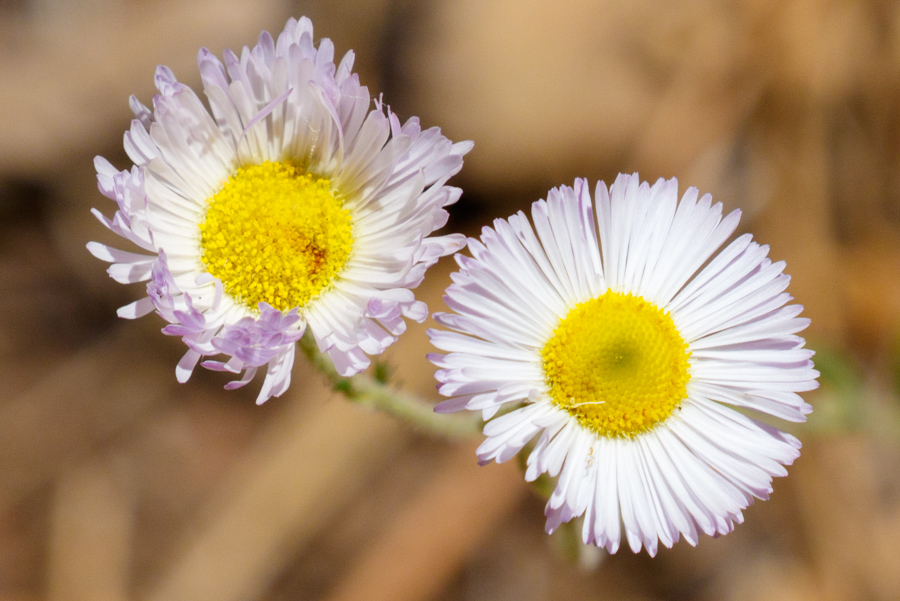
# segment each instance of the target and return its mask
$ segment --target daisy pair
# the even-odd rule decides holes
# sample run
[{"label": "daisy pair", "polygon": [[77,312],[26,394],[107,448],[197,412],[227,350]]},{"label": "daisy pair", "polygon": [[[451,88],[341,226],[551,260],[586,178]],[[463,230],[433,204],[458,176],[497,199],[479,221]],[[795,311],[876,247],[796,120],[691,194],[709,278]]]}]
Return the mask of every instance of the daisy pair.
[{"label": "daisy pair", "polygon": [[448,354],[432,356],[441,393],[452,398],[438,406],[439,411],[477,410],[488,420],[478,455],[480,462],[502,462],[526,451],[526,481],[546,473],[558,482],[546,505],[547,531],[583,515],[582,539],[615,553],[624,539],[635,553],[644,548],[653,556],[661,543],[669,548],[681,537],[695,545],[700,534],[725,534],[742,521],[742,512],[755,498],[766,499],[772,483],[799,454],[798,439],[744,414],[747,409],[799,423],[812,409],[797,393],[817,387],[810,351],[796,334],[808,326],[800,305],[791,305],[783,262],[770,262],[767,249],[743,234],[715,255],[737,226],[740,212],[722,216],[722,206],[691,187],[679,201],[675,179],[648,184],[622,174],[609,189],[601,182],[595,190],[596,208],[585,180],[555,190],[532,206],[533,226],[522,212],[483,230],[481,240],[469,239],[471,257],[456,255],[460,266],[444,299],[454,313],[437,314],[434,319],[450,330],[430,330],[431,343]]},{"label": "daisy pair", "polygon": [[[593,201],[585,181],[555,190],[532,207],[533,225],[523,213],[498,221],[468,246],[473,257],[456,255],[461,268],[445,297],[453,312],[435,316],[449,331],[429,331],[433,344],[448,354],[434,355],[440,392],[452,398],[437,407],[441,411],[479,410],[487,422],[478,456],[483,464],[527,453],[526,480],[547,474],[558,479],[546,509],[548,531],[583,515],[583,540],[615,552],[624,539],[635,552],[644,547],[651,554],[683,537],[695,545],[700,533],[728,533],[754,498],[766,498],[774,478],[799,455],[797,439],[734,409],[751,410],[798,422],[812,409],[796,393],[815,388],[817,375],[798,332],[808,326],[788,294],[784,264],[767,259],[767,248],[742,235],[716,255],[738,224],[738,211],[723,218],[721,206],[691,188],[679,201],[676,181],[642,184],[636,175],[598,186]],[[218,59],[201,49],[198,62],[207,105],[165,67],[158,68],[152,108],[130,99],[135,118],[124,140],[133,167],[121,172],[101,157],[96,160],[100,190],[119,206],[112,219],[93,211],[102,224],[143,251],[136,253],[93,242],[87,248],[110,265],[109,276],[122,283],[146,283],[147,296],[119,310],[121,317],[136,318],[155,311],[170,323],[162,331],[182,339],[188,348],[175,373],[185,382],[197,365],[240,375],[225,388],[242,387],[264,368],[259,403],[288,389],[297,341],[308,331],[344,377],[360,372],[405,330],[405,319],[425,320],[428,309],[412,294],[429,266],[466,245],[462,235],[433,236],[462,192],[447,185],[472,143],[453,144],[435,128],[423,130],[415,117],[403,123],[364,87],[352,71],[352,51],[335,66],[333,45],[325,38],[315,47],[311,22],[290,20],[276,40],[264,32],[255,47]]]},{"label": "daisy pair", "polygon": [[425,320],[428,310],[411,292],[436,260],[463,247],[465,240],[461,235],[430,236],[447,222],[445,207],[457,201],[462,191],[445,184],[460,169],[471,142],[453,144],[435,128],[423,130],[415,117],[403,123],[379,99],[374,102],[352,71],[354,54],[350,52],[335,66],[333,45],[327,38],[314,46],[312,24],[306,19],[290,20],[276,40],[264,31],[254,48],[244,48],[239,56],[227,50],[222,62],[203,48],[197,58],[208,109],[194,91],[177,81],[170,69],[158,68],[152,109],[131,98],[135,118],[124,138],[125,150],[135,166],[121,172],[101,157],[96,160],[100,191],[119,205],[111,220],[95,210],[95,215],[108,228],[145,252],[136,254],[93,242],[87,246],[95,256],[111,263],[109,276],[122,283],[146,282],[147,296],[119,310],[120,317],[135,318],[155,311],[171,324],[162,331],[182,338],[188,348],[177,369],[178,381],[186,381],[198,363],[208,368],[243,375],[226,387],[246,385],[261,367],[267,372],[257,402],[282,394],[288,388],[296,343],[307,329],[341,375],[353,375],[369,366],[368,356],[382,352],[405,328],[404,318]]}]

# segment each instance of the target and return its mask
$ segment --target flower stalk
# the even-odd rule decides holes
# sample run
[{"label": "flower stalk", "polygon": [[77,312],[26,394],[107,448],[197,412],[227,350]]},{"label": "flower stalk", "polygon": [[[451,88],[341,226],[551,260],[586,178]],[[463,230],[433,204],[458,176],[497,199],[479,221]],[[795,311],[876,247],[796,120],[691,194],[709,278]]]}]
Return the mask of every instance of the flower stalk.
[{"label": "flower stalk", "polygon": [[385,370],[375,366],[376,378],[364,373],[349,377],[341,376],[334,368],[331,359],[320,351],[311,333],[308,330],[299,342],[299,347],[310,362],[328,381],[334,390],[346,396],[353,403],[389,414],[423,432],[450,439],[461,439],[475,436],[481,433],[482,421],[465,416],[452,416],[434,413],[433,405],[420,398],[398,390],[390,386],[385,375]]}]

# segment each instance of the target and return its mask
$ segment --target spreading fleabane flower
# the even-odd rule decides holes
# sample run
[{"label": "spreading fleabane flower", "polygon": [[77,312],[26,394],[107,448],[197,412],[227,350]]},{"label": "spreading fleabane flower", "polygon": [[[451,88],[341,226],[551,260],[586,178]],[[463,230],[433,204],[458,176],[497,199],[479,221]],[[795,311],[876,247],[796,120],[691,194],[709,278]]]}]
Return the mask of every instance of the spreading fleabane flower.
[{"label": "spreading fleabane flower", "polygon": [[462,191],[444,184],[460,169],[471,142],[453,144],[435,128],[422,130],[416,117],[402,123],[380,100],[373,101],[352,70],[354,55],[349,51],[336,68],[332,41],[323,38],[316,49],[309,19],[290,20],[276,41],[264,31],[253,49],[244,48],[240,56],[226,50],[223,63],[203,48],[199,54],[199,67],[209,108],[165,67],[158,68],[152,110],[131,97],[135,117],[123,143],[134,167],[120,172],[100,156],[95,161],[101,193],[117,202],[119,208],[112,220],[93,210],[103,224],[150,254],[126,252],[93,242],[87,246],[96,257],[111,262],[110,276],[121,283],[147,282],[147,296],[119,310],[120,317],[135,318],[155,311],[170,323],[163,332],[182,337],[188,348],[176,371],[179,382],[187,380],[198,362],[209,356],[224,355],[224,360],[203,360],[203,367],[240,374],[227,388],[245,385],[262,366],[267,373],[257,402],[279,395],[288,387],[297,342],[309,327],[320,349],[329,355],[340,375],[353,375],[369,365],[368,355],[379,354],[405,330],[404,317],[422,321],[428,310],[411,292],[438,258],[464,247],[462,235],[429,236],[447,222],[445,207],[455,202]]},{"label": "spreading fleabane flower", "polygon": [[739,211],[722,218],[722,206],[691,187],[679,202],[676,180],[641,183],[636,175],[619,177],[609,190],[601,183],[596,188],[596,221],[587,182],[577,179],[574,188],[560,187],[532,206],[533,229],[522,212],[483,230],[481,241],[469,239],[471,258],[457,254],[460,267],[444,299],[455,313],[435,315],[435,320],[454,331],[430,330],[432,343],[449,354],[432,356],[441,393],[452,398],[438,406],[438,411],[480,410],[487,422],[478,455],[481,463],[507,461],[530,444],[525,478],[531,482],[543,473],[559,479],[545,509],[548,533],[577,516],[583,516],[582,538],[615,553],[624,537],[632,550],[656,554],[659,541],[668,548],[681,537],[696,545],[700,531],[711,535],[729,533],[753,498],[767,498],[772,483],[799,454],[799,440],[731,408],[751,409],[791,421],[803,421],[812,408],[796,394],[817,387],[811,356],[797,333],[809,324],[785,290],[789,281],[782,262],[770,262],[767,248],[742,235],[713,257],[738,224]]}]

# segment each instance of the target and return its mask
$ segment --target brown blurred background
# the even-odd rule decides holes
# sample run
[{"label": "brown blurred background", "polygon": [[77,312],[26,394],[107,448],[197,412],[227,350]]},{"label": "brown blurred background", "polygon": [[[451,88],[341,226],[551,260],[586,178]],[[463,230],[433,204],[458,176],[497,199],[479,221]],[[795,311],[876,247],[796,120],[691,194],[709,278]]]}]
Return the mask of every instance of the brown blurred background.
[{"label": "brown blurred background", "polygon": [[[900,600],[900,141],[900,5],[890,1],[766,0],[556,0],[420,0],[268,1],[212,0],[10,0],[0,7],[0,601],[263,601],[337,599],[484,601],[556,599],[698,600]],[[354,48],[362,81],[404,118],[416,114],[454,139],[477,142],[455,184],[465,189],[450,228],[473,234],[492,218],[506,216],[578,176],[611,181],[619,171],[639,171],[644,180],[675,176],[745,214],[742,226],[788,263],[792,292],[814,322],[808,333],[824,387],[807,398],[817,409],[805,426],[788,426],[806,445],[789,478],[776,481],[772,500],[752,506],[734,534],[645,556],[580,553],[564,535],[543,535],[542,501],[524,485],[515,465],[476,467],[473,441],[447,443],[339,399],[302,363],[288,394],[256,408],[254,387],[225,394],[221,375],[199,371],[186,386],[174,383],[181,342],[159,335],[159,317],[121,323],[114,310],[143,293],[112,282],[83,246],[90,240],[114,241],[88,213],[92,206],[112,215],[114,205],[97,193],[91,160],[97,153],[126,168],[120,137],[129,123],[128,94],[150,101],[155,64],[168,64],[182,81],[197,86],[197,48],[220,51],[254,43],[261,28],[278,34],[288,16],[306,14],[341,54]],[[388,354],[398,386],[435,399],[424,326],[414,326]],[[436,311],[453,262],[445,260],[431,272],[421,292]]]}]

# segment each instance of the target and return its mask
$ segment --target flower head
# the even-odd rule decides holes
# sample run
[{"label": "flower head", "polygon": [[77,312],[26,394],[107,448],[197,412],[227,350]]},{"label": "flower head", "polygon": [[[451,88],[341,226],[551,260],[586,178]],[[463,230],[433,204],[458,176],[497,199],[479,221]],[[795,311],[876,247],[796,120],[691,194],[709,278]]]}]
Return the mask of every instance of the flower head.
[{"label": "flower head", "polygon": [[357,373],[369,364],[368,356],[380,353],[405,330],[404,317],[422,321],[428,310],[411,292],[438,258],[460,249],[466,240],[460,235],[429,236],[447,222],[445,207],[455,202],[462,191],[444,184],[460,169],[471,142],[453,144],[435,128],[422,130],[416,117],[403,123],[379,100],[373,100],[352,71],[354,53],[348,52],[338,66],[333,63],[334,47],[327,38],[314,47],[311,22],[291,19],[276,40],[263,31],[256,46],[237,55],[226,50],[223,62],[202,48],[198,60],[208,107],[166,67],[158,68],[152,110],[131,97],[134,119],[123,143],[134,167],[120,172],[100,156],[95,162],[101,192],[119,205],[112,220],[93,210],[102,224],[150,254],[126,252],[93,242],[87,247],[97,257],[111,263],[109,276],[122,283],[147,282],[147,296],[119,310],[120,317],[135,318],[155,311],[171,324],[162,331],[182,338],[189,349],[176,370],[179,381],[185,381],[203,358],[225,354],[225,361],[203,360],[203,367],[244,375],[227,387],[245,385],[262,366],[267,372],[258,401],[279,395],[288,387],[296,343],[307,328],[342,376]]},{"label": "flower head", "polygon": [[738,210],[722,218],[722,206],[690,187],[679,202],[676,180],[641,183],[636,175],[619,177],[609,190],[601,182],[596,188],[597,216],[585,180],[555,190],[532,206],[533,229],[523,212],[483,229],[481,240],[468,240],[472,258],[456,255],[461,268],[444,298],[455,313],[435,315],[438,322],[454,331],[430,330],[432,343],[449,354],[432,356],[441,393],[452,398],[438,406],[438,411],[481,410],[487,422],[478,455],[480,462],[507,461],[529,445],[525,478],[531,482],[543,473],[559,479],[545,509],[548,533],[577,516],[584,516],[582,538],[615,553],[624,537],[634,552],[656,553],[659,542],[669,547],[681,537],[696,545],[700,531],[711,535],[729,533],[753,498],[768,498],[772,479],[799,455],[798,439],[730,408],[750,409],[792,421],[804,421],[811,408],[797,393],[817,387],[811,356],[797,333],[809,324],[785,290],[789,281],[782,262],[770,262],[767,249],[743,234],[715,255],[740,221]]}]

